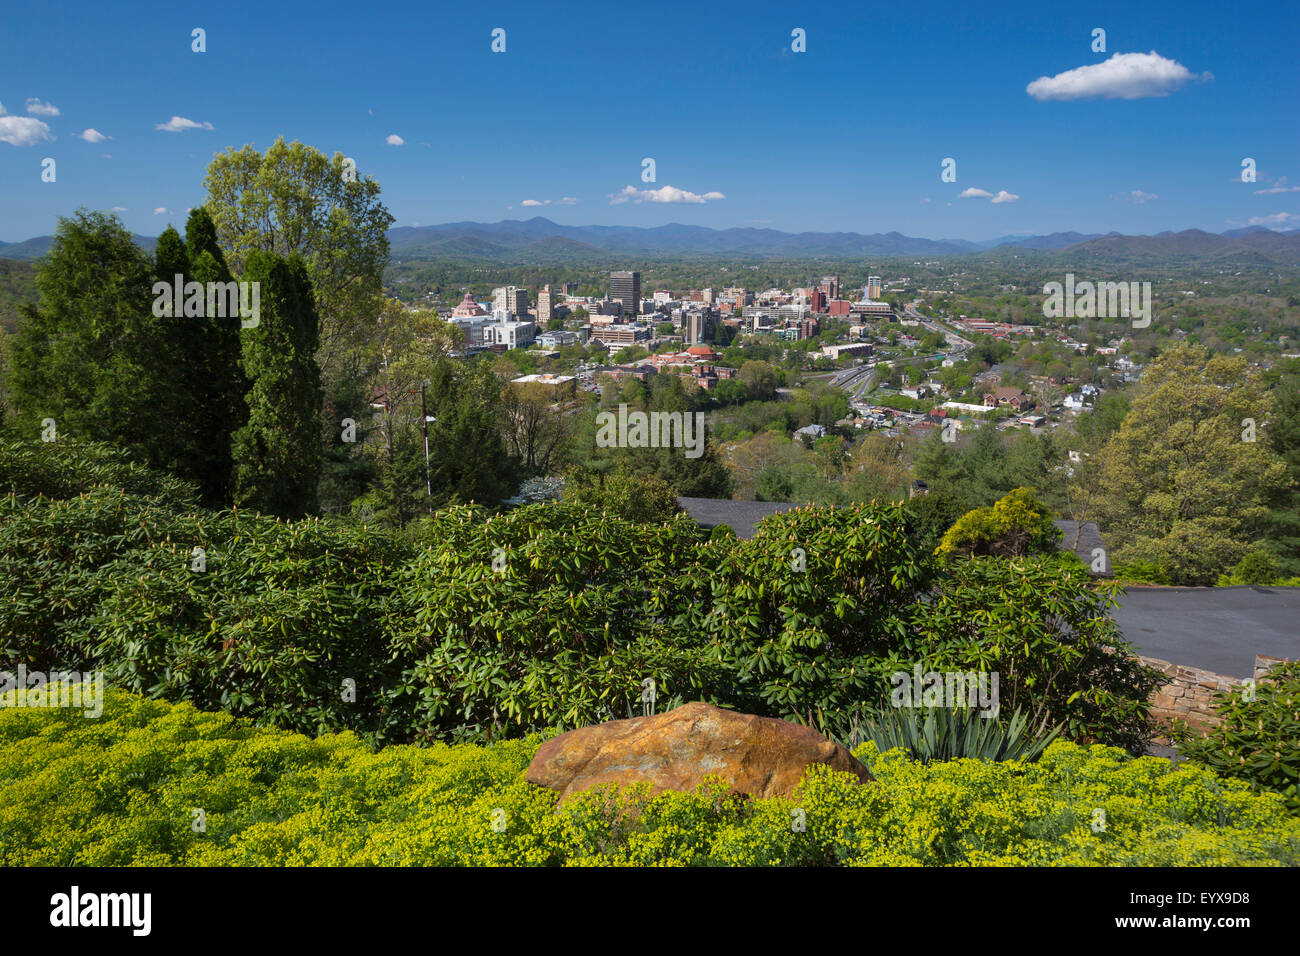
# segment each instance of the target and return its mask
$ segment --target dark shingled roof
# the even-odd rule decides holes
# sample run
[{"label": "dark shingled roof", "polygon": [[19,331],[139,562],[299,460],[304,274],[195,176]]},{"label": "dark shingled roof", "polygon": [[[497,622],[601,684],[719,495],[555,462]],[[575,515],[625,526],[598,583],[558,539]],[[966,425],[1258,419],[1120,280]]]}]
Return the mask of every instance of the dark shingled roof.
[{"label": "dark shingled roof", "polygon": [[1072,550],[1090,570],[1092,566],[1094,549],[1101,548],[1103,552],[1104,569],[1099,574],[1111,575],[1111,566],[1108,554],[1105,550],[1098,526],[1095,522],[1083,522],[1076,541],[1076,529],[1080,524],[1072,520],[1057,520],[1053,522],[1061,532],[1061,537],[1058,541],[1058,548],[1065,550]]},{"label": "dark shingled roof", "polygon": [[758,522],[768,515],[789,511],[802,506],[794,503],[684,497],[678,497],[677,502],[702,528],[711,529],[721,524],[727,524],[741,539],[750,539],[755,533]]}]

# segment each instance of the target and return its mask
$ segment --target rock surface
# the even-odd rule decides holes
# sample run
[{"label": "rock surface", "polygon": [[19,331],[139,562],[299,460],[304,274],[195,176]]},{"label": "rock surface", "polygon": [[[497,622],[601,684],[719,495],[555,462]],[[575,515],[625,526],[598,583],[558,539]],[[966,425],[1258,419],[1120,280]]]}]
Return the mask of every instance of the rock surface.
[{"label": "rock surface", "polygon": [[781,720],[725,710],[696,701],[656,716],[619,720],[572,730],[543,743],[525,774],[528,782],[560,791],[562,801],[579,792],[604,784],[651,783],[653,793],[666,789],[691,793],[710,773],[724,779],[733,791],[761,798],[790,795],[810,764],[823,763],[835,770],[854,773],[863,783],[873,779],[867,769],[843,746],[827,739],[814,729]]}]

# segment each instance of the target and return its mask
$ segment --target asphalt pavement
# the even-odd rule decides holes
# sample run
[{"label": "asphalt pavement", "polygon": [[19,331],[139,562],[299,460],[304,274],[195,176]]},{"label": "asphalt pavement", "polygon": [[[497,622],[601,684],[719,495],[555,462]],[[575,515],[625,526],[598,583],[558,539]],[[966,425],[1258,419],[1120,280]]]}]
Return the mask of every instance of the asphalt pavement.
[{"label": "asphalt pavement", "polygon": [[1252,676],[1255,654],[1262,654],[1300,660],[1300,588],[1242,586],[1218,588],[1131,588],[1119,596],[1120,606],[1111,612],[1127,638],[1142,655],[1207,670],[1230,677],[1245,678]]}]

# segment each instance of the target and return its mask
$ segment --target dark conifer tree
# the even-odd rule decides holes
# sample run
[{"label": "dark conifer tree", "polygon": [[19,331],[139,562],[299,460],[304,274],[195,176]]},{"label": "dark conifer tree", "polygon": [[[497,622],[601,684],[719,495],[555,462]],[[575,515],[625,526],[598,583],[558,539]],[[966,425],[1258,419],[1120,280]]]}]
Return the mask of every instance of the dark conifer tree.
[{"label": "dark conifer tree", "polygon": [[305,264],[297,254],[287,259],[258,250],[250,254],[242,281],[258,283],[260,311],[256,325],[241,329],[243,365],[250,386],[246,396],[248,419],[232,438],[234,503],[284,517],[299,517],[315,512],[322,457],[319,424],[322,399],[319,368],[314,357],[319,343],[319,321]]}]

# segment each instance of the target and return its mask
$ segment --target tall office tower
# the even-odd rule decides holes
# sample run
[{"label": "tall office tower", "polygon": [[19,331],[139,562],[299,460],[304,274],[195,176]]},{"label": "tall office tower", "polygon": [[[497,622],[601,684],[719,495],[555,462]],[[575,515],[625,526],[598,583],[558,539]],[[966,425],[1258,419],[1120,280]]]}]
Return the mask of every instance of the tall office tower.
[{"label": "tall office tower", "polygon": [[839,297],[839,277],[835,275],[822,276],[819,288],[826,295],[827,299],[834,299]]},{"label": "tall office tower", "polygon": [[621,302],[623,307],[622,311],[624,315],[636,315],[639,311],[641,295],[640,278],[640,273],[636,271],[620,271],[610,273],[609,299]]},{"label": "tall office tower", "polygon": [[811,308],[814,313],[823,313],[827,311],[827,293],[820,288],[811,290],[810,301]]},{"label": "tall office tower", "polygon": [[493,311],[504,311],[509,312],[522,320],[528,320],[528,295],[527,290],[512,286],[497,288],[493,290]]},{"label": "tall office tower", "polygon": [[537,322],[539,327],[543,327],[553,318],[553,296],[549,284],[541,289],[538,296],[537,307]]},{"label": "tall office tower", "polygon": [[881,281],[879,276],[869,276],[866,288],[866,300],[879,300],[881,295]]},{"label": "tall office tower", "polygon": [[714,304],[715,296],[712,288],[703,289],[702,296],[702,300],[704,304],[711,307]]},{"label": "tall office tower", "polygon": [[566,297],[576,294],[577,288],[578,287],[576,282],[567,282],[562,283],[561,290]]},{"label": "tall office tower", "polygon": [[527,289],[510,287],[507,298],[508,310],[521,321],[526,321],[529,316],[529,295]]},{"label": "tall office tower", "polygon": [[682,318],[682,328],[684,343],[687,347],[703,344],[705,341],[713,339],[712,316],[708,310],[698,310],[687,312]]}]

